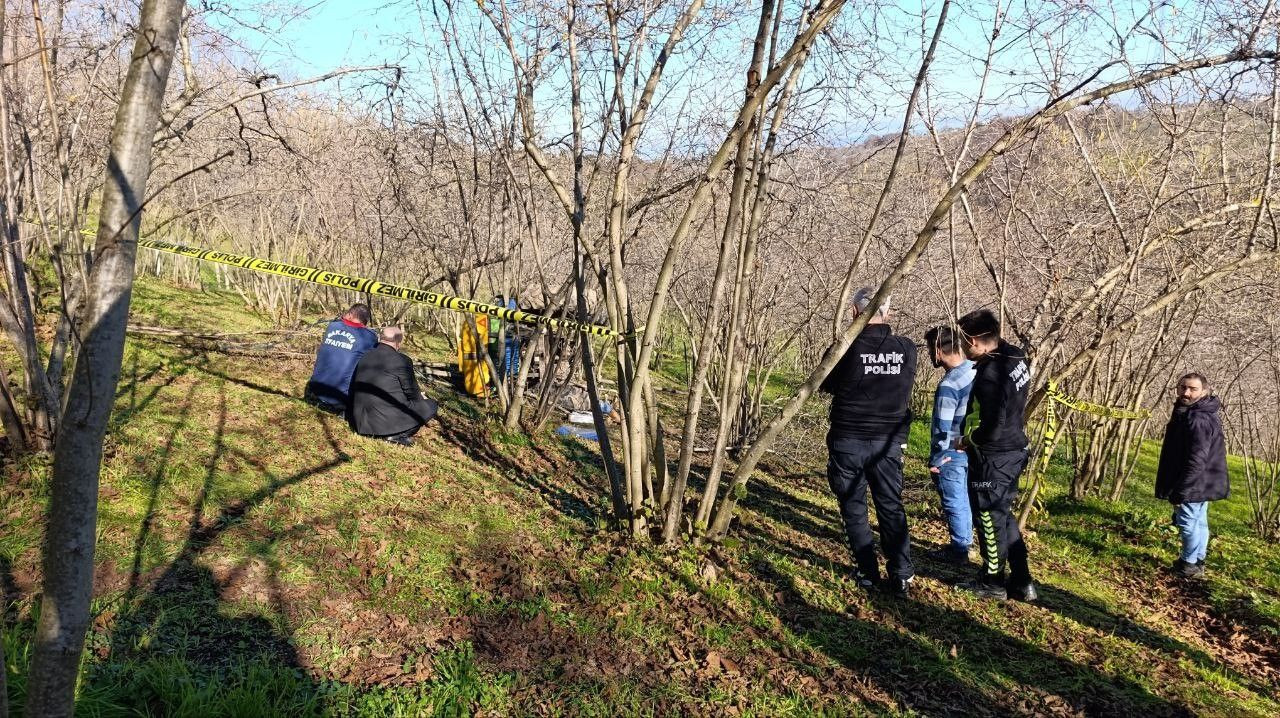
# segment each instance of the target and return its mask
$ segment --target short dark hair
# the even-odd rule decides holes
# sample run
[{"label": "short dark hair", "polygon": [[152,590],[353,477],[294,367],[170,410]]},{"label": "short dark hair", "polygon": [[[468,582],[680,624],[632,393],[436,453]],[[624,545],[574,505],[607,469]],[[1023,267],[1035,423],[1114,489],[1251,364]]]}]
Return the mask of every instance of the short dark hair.
[{"label": "short dark hair", "polygon": [[1195,379],[1199,381],[1202,389],[1209,389],[1210,384],[1206,376],[1199,372],[1194,371],[1185,374],[1180,377],[1177,383],[1180,385],[1185,379]]},{"label": "short dark hair", "polygon": [[372,320],[370,308],[365,303],[355,303],[347,311],[344,316],[349,316],[360,322],[361,324],[368,325],[372,323]]},{"label": "short dark hair", "polygon": [[925,339],[931,353],[937,351],[946,354],[953,354],[961,351],[954,329],[949,326],[935,326],[926,331]]},{"label": "short dark hair", "polygon": [[960,330],[967,338],[977,338],[989,335],[998,340],[1000,338],[1001,324],[994,313],[986,309],[979,309],[966,314],[958,319],[957,323]]}]

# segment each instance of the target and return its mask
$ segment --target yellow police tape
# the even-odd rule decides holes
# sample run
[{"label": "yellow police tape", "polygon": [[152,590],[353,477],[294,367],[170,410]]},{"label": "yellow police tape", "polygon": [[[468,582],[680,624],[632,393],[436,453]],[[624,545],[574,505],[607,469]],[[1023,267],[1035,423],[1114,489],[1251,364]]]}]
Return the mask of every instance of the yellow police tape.
[{"label": "yellow police tape", "polygon": [[186,246],[161,240],[139,240],[138,245],[145,248],[199,260],[217,263],[302,281],[407,301],[416,302],[454,311],[489,315],[508,321],[544,326],[555,329],[569,329],[597,336],[617,337],[622,334],[607,327],[564,319],[553,318],[420,289],[411,288],[310,267],[279,262],[233,253]]},{"label": "yellow police tape", "polygon": [[1061,404],[1072,409],[1100,417],[1128,420],[1146,419],[1152,415],[1149,411],[1140,409],[1136,410],[1111,407],[1081,400],[1062,393],[1057,387],[1056,382],[1049,380],[1046,390],[1046,394],[1050,400],[1046,405],[1046,414],[1045,429],[1042,439],[1042,451],[1037,467],[1037,473],[1042,476],[1046,474],[1060,426],[1054,404]]},{"label": "yellow police tape", "polygon": [[1110,407],[1081,400],[1062,393],[1057,387],[1055,381],[1049,381],[1046,392],[1048,397],[1054,402],[1060,403],[1067,407],[1093,415],[1109,418],[1133,420],[1148,418],[1151,414],[1146,410],[1135,410]]},{"label": "yellow police tape", "polygon": [[213,262],[302,281],[434,306],[438,308],[461,312],[490,315],[508,321],[544,326],[554,329],[569,329],[596,336],[618,337],[622,334],[610,328],[572,320],[553,318],[452,296],[304,266],[284,263],[228,252],[190,247],[160,240],[139,240],[138,246],[203,261]]},{"label": "yellow police tape", "polygon": [[[245,255],[186,246],[165,241],[140,239],[137,244],[141,247],[203,261],[213,262],[301,281],[430,305],[438,308],[461,312],[490,315],[508,321],[545,326],[552,329],[568,329],[596,336],[619,337],[623,334],[608,327],[570,320],[553,318],[429,291],[396,285],[300,265],[287,264]],[[85,229],[78,232],[93,237],[94,231]],[[37,220],[24,220],[31,224],[41,224]]]}]

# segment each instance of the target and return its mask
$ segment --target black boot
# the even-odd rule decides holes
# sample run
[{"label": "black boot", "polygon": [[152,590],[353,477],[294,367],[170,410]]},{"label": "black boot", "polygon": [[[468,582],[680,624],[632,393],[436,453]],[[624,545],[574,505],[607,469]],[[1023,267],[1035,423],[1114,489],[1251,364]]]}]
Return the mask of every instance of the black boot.
[{"label": "black boot", "polygon": [[879,576],[865,573],[861,570],[855,568],[852,575],[852,578],[859,588],[868,591],[875,589],[880,582]]},{"label": "black boot", "polygon": [[1006,590],[1008,598],[1026,602],[1036,602],[1038,599],[1038,593],[1034,582],[1028,579],[1024,582],[1015,583],[1011,581],[1008,585]]},{"label": "black boot", "polygon": [[999,577],[991,577],[983,576],[955,585],[957,590],[969,593],[977,597],[996,600],[1007,600],[1008,592]]},{"label": "black boot", "polygon": [[1190,563],[1178,558],[1174,563],[1171,568],[1174,574],[1180,577],[1192,579],[1197,578],[1203,578],[1205,571],[1203,562]]},{"label": "black boot", "polygon": [[950,565],[963,567],[972,565],[969,556],[968,550],[960,550],[953,546],[949,545],[938,549],[931,550],[925,554],[927,558],[942,563]]},{"label": "black boot", "polygon": [[881,584],[882,591],[892,596],[903,599],[909,598],[910,586],[914,580],[914,576],[903,579],[892,578],[885,581]]}]

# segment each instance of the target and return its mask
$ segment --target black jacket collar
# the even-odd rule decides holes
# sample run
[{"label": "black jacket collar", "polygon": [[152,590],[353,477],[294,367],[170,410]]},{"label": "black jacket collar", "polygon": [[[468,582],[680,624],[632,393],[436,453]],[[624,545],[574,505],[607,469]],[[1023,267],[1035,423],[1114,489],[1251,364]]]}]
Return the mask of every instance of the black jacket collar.
[{"label": "black jacket collar", "polygon": [[876,323],[865,326],[860,335],[870,338],[882,338],[891,334],[891,328],[889,324],[885,323]]}]

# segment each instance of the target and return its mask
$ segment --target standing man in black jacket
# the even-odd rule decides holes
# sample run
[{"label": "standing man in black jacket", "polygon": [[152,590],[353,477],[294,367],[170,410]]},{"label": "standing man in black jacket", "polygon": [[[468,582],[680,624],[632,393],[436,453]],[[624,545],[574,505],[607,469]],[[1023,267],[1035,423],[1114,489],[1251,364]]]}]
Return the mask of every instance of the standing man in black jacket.
[{"label": "standing man in black jacket", "polygon": [[1219,413],[1221,405],[1217,397],[1211,396],[1208,382],[1203,374],[1192,372],[1179,378],[1176,404],[1167,426],[1159,460],[1155,493],[1157,498],[1170,501],[1174,506],[1173,522],[1180,532],[1182,544],[1181,555],[1171,568],[1176,574],[1189,578],[1202,578],[1209,537],[1207,514],[1209,502],[1227,498],[1230,490],[1226,459],[1225,440]]},{"label": "standing man in black jacket", "polygon": [[[909,532],[901,497],[903,481],[902,455],[910,424],[909,400],[917,363],[916,346],[908,339],[892,334],[889,324],[889,299],[885,300],[821,386],[821,390],[833,394],[830,415],[828,481],[837,500],[856,566],[855,579],[862,588],[869,589],[879,582],[879,570],[874,541],[869,525],[866,495],[869,485],[877,516],[882,547],[887,559],[888,591],[906,597],[914,572],[909,553]],[[855,317],[866,311],[875,292],[864,287],[855,293],[852,306]]]},{"label": "standing man in black jacket", "polygon": [[399,326],[389,326],[382,329],[378,345],[364,354],[357,365],[351,381],[351,403],[348,412],[352,429],[357,433],[403,445],[412,445],[412,436],[435,415],[438,407],[435,401],[425,398],[418,386],[409,357],[399,352],[404,340],[404,332]]},{"label": "standing man in black jacket", "polygon": [[964,353],[976,363],[976,373],[968,403],[965,434],[959,441],[969,460],[968,481],[970,505],[974,515],[983,562],[978,578],[958,586],[981,597],[1002,600],[1011,597],[1026,601],[1036,601],[1037,593],[1029,570],[1027,549],[1020,532],[1013,506],[1016,500],[1020,476],[1028,461],[1028,439],[1024,431],[1026,406],[1031,375],[1025,352],[1002,339],[1000,322],[990,310],[977,310],[958,319]]}]

